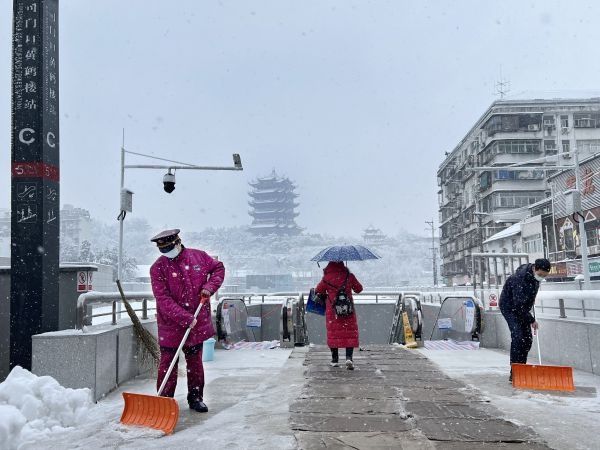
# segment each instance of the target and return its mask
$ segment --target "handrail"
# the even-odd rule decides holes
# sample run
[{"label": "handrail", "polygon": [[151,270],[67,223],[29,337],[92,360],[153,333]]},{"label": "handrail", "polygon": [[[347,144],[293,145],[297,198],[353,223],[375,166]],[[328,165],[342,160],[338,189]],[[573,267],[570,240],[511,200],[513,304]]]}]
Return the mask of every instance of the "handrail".
[{"label": "handrail", "polygon": [[[242,299],[245,303],[247,300],[250,305],[255,297],[258,297],[259,303],[265,303],[265,299],[269,300],[268,297],[287,297],[300,298],[301,295],[308,295],[308,291],[306,292],[286,292],[264,293],[219,293],[217,298],[228,297],[234,297]],[[393,297],[394,300],[402,291],[364,291],[359,294],[353,294],[353,299],[361,299],[361,297],[375,297],[375,302],[378,303],[380,297]],[[279,301],[282,299],[273,298],[272,301]]]},{"label": "handrail", "polygon": [[[112,325],[116,325],[118,312],[116,307],[117,303],[122,302],[121,296],[119,292],[102,292],[90,291],[79,296],[77,301],[76,312],[76,329],[83,329],[83,325],[91,325],[91,318],[112,315]],[[142,319],[148,319],[148,310],[156,310],[156,308],[148,308],[148,300],[156,300],[152,292],[127,292],[126,295],[128,300],[132,302],[142,301],[142,309],[135,309],[136,312],[142,311]],[[112,313],[103,313],[87,316],[86,313],[87,306],[95,304],[108,304],[112,305]]]}]

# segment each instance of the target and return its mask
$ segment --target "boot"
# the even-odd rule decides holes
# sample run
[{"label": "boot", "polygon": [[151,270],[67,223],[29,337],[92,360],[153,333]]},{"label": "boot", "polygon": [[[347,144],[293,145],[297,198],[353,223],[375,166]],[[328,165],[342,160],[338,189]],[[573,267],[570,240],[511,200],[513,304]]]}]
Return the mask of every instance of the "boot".
[{"label": "boot", "polygon": [[189,403],[189,408],[197,412],[202,413],[208,412],[208,408],[204,402],[200,400],[196,400]]},{"label": "boot", "polygon": [[187,397],[189,408],[193,410],[201,413],[208,412],[208,409],[206,405],[203,401],[202,397],[200,397],[199,392],[194,392],[190,393],[189,392]]}]

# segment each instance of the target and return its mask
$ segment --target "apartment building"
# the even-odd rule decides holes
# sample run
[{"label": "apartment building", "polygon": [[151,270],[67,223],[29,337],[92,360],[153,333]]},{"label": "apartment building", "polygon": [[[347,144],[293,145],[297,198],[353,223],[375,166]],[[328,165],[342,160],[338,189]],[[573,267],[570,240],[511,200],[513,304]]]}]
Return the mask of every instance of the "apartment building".
[{"label": "apartment building", "polygon": [[[570,99],[497,100],[491,105],[452,151],[448,152],[437,173],[440,232],[440,247],[442,262],[442,275],[447,284],[464,284],[472,281],[471,253],[483,251],[483,242],[504,229],[528,216],[528,206],[543,202],[550,194],[549,176],[555,173],[538,167],[572,164],[572,150],[577,148],[581,160],[600,152],[600,98]],[[518,167],[509,167],[517,163],[522,164]]]}]

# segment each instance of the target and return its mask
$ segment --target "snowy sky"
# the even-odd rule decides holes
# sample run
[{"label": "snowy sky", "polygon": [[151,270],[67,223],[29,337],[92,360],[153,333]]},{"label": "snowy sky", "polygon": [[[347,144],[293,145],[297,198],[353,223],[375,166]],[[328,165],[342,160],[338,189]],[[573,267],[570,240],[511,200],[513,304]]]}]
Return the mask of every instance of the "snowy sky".
[{"label": "snowy sky", "polygon": [[[300,195],[299,224],[312,232],[356,235],[371,223],[391,235],[402,229],[426,235],[424,220],[437,219],[436,171],[446,152],[452,149],[494,99],[494,84],[502,70],[514,93],[526,90],[571,91],[597,89],[600,66],[596,48],[600,38],[600,3],[593,1],[356,1],[209,1],[181,0],[176,3],[152,0],[60,0],[61,201],[89,209],[95,218],[114,221],[118,212],[119,162],[122,128],[126,129],[126,149],[202,165],[231,165],[231,153],[241,153],[244,172],[178,172],[176,190],[171,196],[162,191],[162,172],[128,170],[125,185],[135,192],[133,215],[147,217],[156,229],[176,226],[191,232],[208,226],[249,225],[247,182],[274,169],[296,181]],[[12,0],[0,0],[0,110],[0,209],[10,206],[10,77]],[[153,163],[129,156],[128,163]]]}]

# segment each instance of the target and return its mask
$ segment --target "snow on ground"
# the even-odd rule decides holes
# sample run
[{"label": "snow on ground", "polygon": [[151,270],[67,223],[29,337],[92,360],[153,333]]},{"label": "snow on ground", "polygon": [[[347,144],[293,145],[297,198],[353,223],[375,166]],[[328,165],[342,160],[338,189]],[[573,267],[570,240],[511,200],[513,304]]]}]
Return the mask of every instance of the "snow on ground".
[{"label": "snow on ground", "polygon": [[[484,349],[469,351],[440,351],[419,349],[420,352],[436,363],[450,376],[458,379],[479,390],[503,413],[505,418],[515,423],[532,427],[552,447],[558,449],[600,449],[600,400],[598,396],[600,389],[600,377],[586,372],[574,371],[576,391],[572,393],[567,393],[544,391],[534,391],[514,389],[508,381],[509,365],[509,355],[505,351],[493,349]],[[529,363],[537,363],[537,360],[530,359]]]},{"label": "snow on ground", "polygon": [[13,369],[4,382],[0,383],[0,449],[15,449],[30,441],[49,438],[54,434],[60,433],[79,424],[92,406],[90,389],[71,389],[62,387],[54,378],[47,376],[39,377],[18,366]]},{"label": "snow on ground", "polygon": [[[288,424],[288,408],[291,401],[296,398],[303,384],[302,357],[291,357],[292,349],[271,349],[267,350],[216,350],[213,361],[204,362],[206,381],[204,397],[210,412],[204,414],[189,411],[186,400],[187,389],[185,376],[179,377],[176,395],[180,408],[180,418],[174,433],[168,436],[159,431],[147,428],[120,425],[119,421],[123,408],[122,391],[155,395],[155,379],[139,378],[126,383],[98,403],[92,405],[75,421],[78,425],[73,428],[57,430],[51,434],[26,443],[18,448],[23,449],[56,448],[83,449],[113,448],[126,449],[217,448],[240,449],[260,448],[269,449],[295,449],[295,440]],[[294,354],[303,350],[298,348]]]}]

